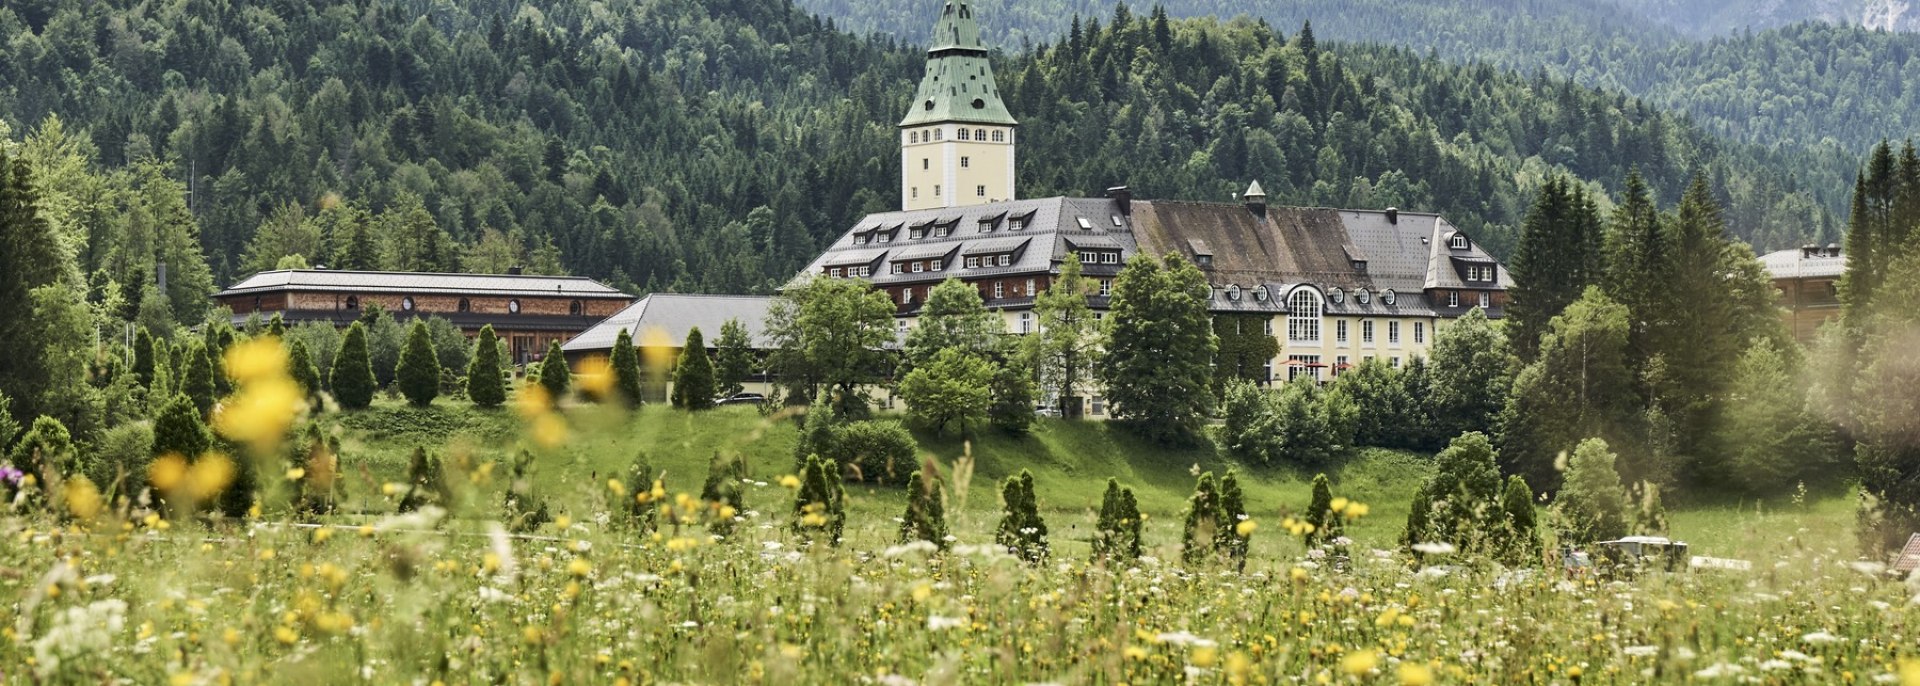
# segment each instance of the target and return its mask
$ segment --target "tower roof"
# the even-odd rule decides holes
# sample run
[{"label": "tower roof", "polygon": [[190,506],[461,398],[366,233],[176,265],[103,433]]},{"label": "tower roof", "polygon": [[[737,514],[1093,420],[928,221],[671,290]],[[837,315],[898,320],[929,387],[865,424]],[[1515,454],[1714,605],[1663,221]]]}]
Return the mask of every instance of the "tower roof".
[{"label": "tower roof", "polygon": [[933,33],[933,45],[929,47],[927,69],[909,112],[899,125],[905,127],[940,123],[957,122],[1015,126],[1017,122],[1006,108],[993,77],[986,48],[970,0],[946,0]]}]

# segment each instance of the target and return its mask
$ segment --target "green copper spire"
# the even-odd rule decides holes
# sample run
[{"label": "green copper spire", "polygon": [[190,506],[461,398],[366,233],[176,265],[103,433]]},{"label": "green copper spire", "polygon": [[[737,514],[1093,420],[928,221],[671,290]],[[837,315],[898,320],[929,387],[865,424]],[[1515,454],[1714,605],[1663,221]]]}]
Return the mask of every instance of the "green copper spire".
[{"label": "green copper spire", "polygon": [[933,32],[933,44],[928,53],[928,65],[911,110],[899,125],[905,127],[950,122],[961,122],[1012,126],[1017,124],[1002,100],[992,74],[985,45],[970,2],[966,0],[949,0],[944,2],[941,16]]}]

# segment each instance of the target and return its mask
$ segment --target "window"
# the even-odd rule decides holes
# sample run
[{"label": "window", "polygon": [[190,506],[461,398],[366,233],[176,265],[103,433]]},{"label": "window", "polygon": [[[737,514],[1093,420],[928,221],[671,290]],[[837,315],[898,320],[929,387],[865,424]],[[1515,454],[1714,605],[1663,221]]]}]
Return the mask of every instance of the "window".
[{"label": "window", "polygon": [[1028,279],[1026,282],[1026,295],[1030,297],[1034,296],[1036,293],[1036,279]]},{"label": "window", "polygon": [[1335,304],[1340,304],[1344,302],[1345,295],[1343,290],[1337,287],[1329,290],[1328,295],[1328,299]]},{"label": "window", "polygon": [[943,261],[939,259],[935,259],[930,261],[930,271],[942,271]]},{"label": "window", "polygon": [[411,296],[403,297],[401,310],[405,311],[411,311],[415,309],[415,301]]},{"label": "window", "polygon": [[1086,217],[1077,217],[1077,223],[1082,230],[1092,230],[1093,227],[1091,222]]},{"label": "window", "polygon": [[1020,313],[1020,333],[1030,333],[1033,331],[1032,326],[1032,317],[1031,313],[1025,312]]},{"label": "window", "polygon": [[976,197],[986,197],[986,185],[978,185],[976,188]]},{"label": "window", "polygon": [[1266,302],[1269,297],[1269,289],[1263,285],[1255,288],[1254,291],[1254,297],[1257,302]]},{"label": "window", "polygon": [[1400,369],[1402,360],[1400,357],[1392,357],[1389,361],[1389,366],[1394,369]]},{"label": "window", "polygon": [[987,131],[984,129],[975,129],[975,140],[982,141],[987,141]]},{"label": "window", "polygon": [[1103,396],[1095,395],[1091,397],[1091,413],[1097,416],[1106,414],[1105,400]]},{"label": "window", "polygon": [[1350,367],[1349,357],[1344,355],[1336,356],[1336,362],[1333,373],[1336,377],[1343,371]]},{"label": "window", "polygon": [[1241,288],[1237,285],[1229,285],[1227,288],[1227,296],[1230,301],[1238,302],[1241,298]]},{"label": "window", "polygon": [[1268,336],[1274,335],[1274,322],[1272,318],[1263,319],[1263,324],[1264,334]]},{"label": "window", "polygon": [[919,143],[919,132],[911,132],[909,137],[910,143]]},{"label": "window", "polygon": [[1394,290],[1388,289],[1382,293],[1382,301],[1384,305],[1392,306],[1396,303],[1397,296]]},{"label": "window", "polygon": [[1124,225],[1123,221],[1120,215],[1111,215],[1111,221],[1115,227],[1123,227]]},{"label": "window", "polygon": [[1027,225],[1027,219],[1023,217],[1019,218],[1010,219],[1009,224],[1009,230],[1016,231],[1024,230]]},{"label": "window", "polygon": [[572,300],[569,305],[569,315],[577,317],[583,315],[583,303],[579,300]]},{"label": "window", "polygon": [[1415,322],[1413,325],[1413,342],[1416,344],[1424,344],[1425,340],[1425,322]]},{"label": "window", "polygon": [[936,141],[940,141],[944,140],[944,129],[935,129],[933,132],[933,139]]},{"label": "window", "polygon": [[913,186],[910,190],[910,194],[912,198],[918,198],[918,188]]},{"label": "window", "polygon": [[896,262],[892,264],[890,270],[892,274],[898,274],[903,273],[904,264]]},{"label": "window", "polygon": [[1003,267],[1011,265],[1011,254],[1003,254],[998,256],[998,265]]},{"label": "window", "polygon": [[966,156],[962,156],[960,159],[960,168],[970,168],[970,157]]},{"label": "window", "polygon": [[901,304],[911,304],[913,301],[913,290],[910,286],[901,290]]},{"label": "window", "polygon": [[904,319],[896,320],[896,331],[898,336],[904,336],[907,334],[909,327],[908,321]]},{"label": "window", "polygon": [[971,130],[964,128],[960,128],[957,132],[957,140],[963,141],[967,141],[971,140]]},{"label": "window", "polygon": [[919,227],[910,229],[910,239],[916,240],[922,238],[925,234],[923,229]]},{"label": "window", "polygon": [[941,197],[942,193],[942,186],[939,184],[935,184],[933,192],[934,197]]},{"label": "window", "polygon": [[1099,282],[1099,295],[1103,297],[1110,297],[1111,293],[1112,281],[1111,279],[1101,279]]},{"label": "window", "polygon": [[1370,303],[1371,297],[1370,293],[1364,289],[1359,289],[1354,292],[1354,297],[1356,304],[1365,305]]},{"label": "window", "polygon": [[1388,342],[1390,345],[1397,346],[1400,344],[1400,322],[1391,320],[1388,324]]},{"label": "window", "polygon": [[835,267],[829,269],[829,276],[833,278],[839,278],[842,276],[842,272],[841,268]]},{"label": "window", "polygon": [[1289,381],[1305,376],[1319,379],[1320,357],[1316,355],[1290,355],[1289,360]]},{"label": "window", "polygon": [[923,161],[923,170],[930,170],[930,160],[927,158],[923,158],[922,163]]},{"label": "window", "polygon": [[1460,300],[1458,291],[1448,291],[1448,307],[1458,308]]},{"label": "window", "polygon": [[1462,234],[1455,233],[1449,240],[1449,248],[1455,250],[1465,250],[1469,248],[1469,243],[1467,238]]},{"label": "window", "polygon": [[345,308],[349,310],[354,310],[359,309],[359,298],[356,296],[347,296],[345,303]]},{"label": "window", "polygon": [[925,263],[920,261],[914,261],[912,264],[912,272],[917,273],[922,273],[925,268]]},{"label": "window", "polygon": [[1288,341],[1295,343],[1318,344],[1321,339],[1322,304],[1319,295],[1311,290],[1303,288],[1294,292],[1289,298]]},{"label": "window", "polygon": [[965,257],[965,266],[968,268],[979,268],[979,258],[974,256]]},{"label": "window", "polygon": [[1005,132],[1000,130],[995,130],[992,134],[992,140],[997,143],[1005,141]]},{"label": "window", "polygon": [[1374,344],[1374,322],[1370,320],[1362,320],[1362,343],[1369,345]]},{"label": "window", "polygon": [[993,287],[993,298],[1004,298],[1004,282],[996,281]]},{"label": "window", "polygon": [[1117,264],[1119,261],[1119,253],[1115,252],[1111,252],[1103,255],[1102,263],[1107,264]]},{"label": "window", "polygon": [[1336,339],[1339,344],[1346,344],[1349,340],[1349,322],[1345,319],[1336,321]]},{"label": "window", "polygon": [[1479,292],[1479,307],[1484,309],[1490,307],[1490,294],[1486,292]]},{"label": "window", "polygon": [[508,307],[509,313],[516,314],[520,313],[521,309],[521,305],[518,299],[509,300]]},{"label": "window", "polygon": [[468,298],[462,298],[458,301],[457,308],[458,312],[466,313],[471,311],[471,304]]}]

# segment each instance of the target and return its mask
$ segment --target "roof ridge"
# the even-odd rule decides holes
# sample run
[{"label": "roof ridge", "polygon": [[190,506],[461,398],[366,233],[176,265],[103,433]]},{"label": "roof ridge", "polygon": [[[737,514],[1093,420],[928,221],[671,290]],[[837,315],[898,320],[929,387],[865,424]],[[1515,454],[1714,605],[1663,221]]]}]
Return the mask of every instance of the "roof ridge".
[{"label": "roof ridge", "polygon": [[467,277],[582,280],[600,282],[593,277],[578,275],[509,274],[505,273],[405,271],[325,269],[285,269],[256,272],[254,276],[282,273],[287,274],[303,273],[308,274],[374,274],[443,277]]}]

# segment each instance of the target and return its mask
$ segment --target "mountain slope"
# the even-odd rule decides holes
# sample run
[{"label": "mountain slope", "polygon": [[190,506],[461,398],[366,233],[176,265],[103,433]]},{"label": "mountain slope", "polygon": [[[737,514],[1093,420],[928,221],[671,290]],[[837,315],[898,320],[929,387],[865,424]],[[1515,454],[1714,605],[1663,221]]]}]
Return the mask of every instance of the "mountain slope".
[{"label": "mountain slope", "polygon": [[[56,114],[75,135],[71,166],[111,169],[138,164],[187,183],[193,217],[217,282],[225,282],[293,255],[337,267],[495,270],[517,262],[599,277],[636,290],[760,291],[782,281],[861,214],[898,206],[896,122],[924,66],[922,49],[838,33],[781,0],[607,0],[255,3],[64,0],[39,19],[0,6],[0,119],[24,134]],[[1649,104],[1547,78],[1526,78],[1382,48],[1325,45],[1248,21],[1171,21],[1131,15],[1047,47],[995,60],[1009,103],[1023,122],[1020,185],[1025,196],[1090,193],[1126,182],[1148,197],[1223,199],[1259,178],[1278,202],[1430,209],[1502,246],[1542,179],[1563,172],[1609,187],[1639,167],[1670,202],[1693,171],[1708,173],[1744,235],[1767,248],[1825,236],[1854,164],[1848,156],[1764,150],[1720,140]],[[98,282],[138,283],[143,276],[109,248],[88,248],[80,269]],[[106,215],[80,239],[116,246],[119,218]],[[363,234],[378,238],[371,254],[351,240]]]},{"label": "mountain slope", "polygon": [[1743,31],[1755,31],[1811,21],[1876,30],[1903,32],[1920,32],[1920,5],[1910,0],[1612,0],[1610,1],[1641,16],[1692,35],[1704,37],[1734,34]]}]

